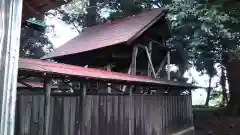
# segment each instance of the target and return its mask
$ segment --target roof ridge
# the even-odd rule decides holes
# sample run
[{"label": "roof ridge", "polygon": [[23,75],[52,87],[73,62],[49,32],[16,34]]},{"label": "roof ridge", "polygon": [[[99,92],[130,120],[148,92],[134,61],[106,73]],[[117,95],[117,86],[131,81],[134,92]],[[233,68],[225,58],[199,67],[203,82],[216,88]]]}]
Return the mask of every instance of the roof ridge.
[{"label": "roof ridge", "polygon": [[[143,14],[148,14],[146,13],[153,12],[155,10],[161,10],[159,9],[164,10],[163,8],[154,8],[146,11],[138,12],[140,13],[130,15],[126,17],[124,17],[117,19],[113,20],[109,20],[103,23],[97,24],[87,28],[85,28],[85,30],[94,28],[95,27],[100,25],[104,26],[103,25],[115,24],[120,23],[124,21],[126,21],[130,19],[134,19],[134,18],[139,16]],[[159,13],[161,13],[160,11]]]}]

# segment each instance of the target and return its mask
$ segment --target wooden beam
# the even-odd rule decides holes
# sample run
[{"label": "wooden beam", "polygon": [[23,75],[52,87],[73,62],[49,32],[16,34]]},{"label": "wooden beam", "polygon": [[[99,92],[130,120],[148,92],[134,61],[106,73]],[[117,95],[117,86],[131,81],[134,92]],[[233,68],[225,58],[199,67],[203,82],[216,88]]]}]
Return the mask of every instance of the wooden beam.
[{"label": "wooden beam", "polygon": [[50,115],[51,99],[51,79],[47,78],[45,78],[44,81],[44,90],[45,94],[44,107],[44,135],[49,135],[50,119]]},{"label": "wooden beam", "polygon": [[153,43],[160,45],[163,47],[166,47],[164,44],[157,41],[147,36],[144,37],[149,40]]},{"label": "wooden beam", "polygon": [[[151,60],[152,54],[152,42],[149,42],[148,48],[146,46],[145,50],[147,48],[148,50],[148,52]],[[151,77],[152,77],[152,64],[151,66],[150,62],[148,62],[148,76]]]},{"label": "wooden beam", "polygon": [[154,69],[153,65],[150,54],[147,47],[145,47],[145,50],[147,55],[148,61],[149,63],[154,76],[155,79],[156,77],[156,73]]},{"label": "wooden beam", "polygon": [[18,77],[18,81],[22,81],[30,77],[31,76],[21,76],[23,77]]},{"label": "wooden beam", "polygon": [[141,45],[140,43],[138,46],[143,49],[145,50],[145,46]]},{"label": "wooden beam", "polygon": [[22,81],[18,81],[18,83],[22,84],[28,88],[31,88],[29,89],[34,88],[32,86]]},{"label": "wooden beam", "polygon": [[112,58],[130,58],[131,57],[131,53],[127,54],[122,54],[112,53]]},{"label": "wooden beam", "polygon": [[156,76],[160,76],[160,73],[163,67],[166,62],[167,58],[167,56],[166,54],[158,69],[156,73]]}]

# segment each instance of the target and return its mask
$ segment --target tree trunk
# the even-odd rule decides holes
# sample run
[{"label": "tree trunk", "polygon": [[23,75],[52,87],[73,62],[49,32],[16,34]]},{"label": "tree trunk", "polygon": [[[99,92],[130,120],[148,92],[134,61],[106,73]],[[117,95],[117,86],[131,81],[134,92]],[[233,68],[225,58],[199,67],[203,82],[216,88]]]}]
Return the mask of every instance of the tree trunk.
[{"label": "tree trunk", "polygon": [[238,56],[234,56],[237,54],[230,53],[226,53],[224,54],[223,55],[222,64],[223,64],[226,70],[226,74],[227,80],[229,87],[229,95],[230,97],[227,108],[229,114],[233,116],[235,116],[239,114],[240,104],[240,91],[239,89],[240,85],[239,81],[240,71],[239,72],[240,66],[240,62],[238,58]]},{"label": "tree trunk", "polygon": [[89,5],[87,9],[86,24],[85,25],[86,27],[90,27],[96,25],[97,20],[96,22],[97,14],[97,0],[89,0]]},{"label": "tree trunk", "polygon": [[205,106],[209,106],[210,95],[211,93],[211,89],[212,77],[209,77],[209,85],[207,91],[207,95],[205,103]]},{"label": "tree trunk", "polygon": [[226,84],[226,75],[224,71],[224,67],[222,64],[221,69],[221,77],[220,82],[222,89],[222,105],[225,106],[226,104],[227,103],[228,103],[227,93]]},{"label": "tree trunk", "polygon": [[239,71],[240,65],[240,61],[238,60],[228,63],[228,65],[226,67],[228,81],[229,87],[229,91],[230,99],[228,105],[228,110],[230,114],[234,116],[238,115],[240,107],[240,93],[239,89],[240,85],[239,80],[240,73]]}]

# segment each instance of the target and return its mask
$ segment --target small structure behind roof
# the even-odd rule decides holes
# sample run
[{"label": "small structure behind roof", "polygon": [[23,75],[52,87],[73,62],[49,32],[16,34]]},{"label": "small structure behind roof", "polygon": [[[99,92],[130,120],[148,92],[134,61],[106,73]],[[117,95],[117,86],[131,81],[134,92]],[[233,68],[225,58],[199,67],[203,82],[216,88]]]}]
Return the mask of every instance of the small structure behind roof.
[{"label": "small structure behind roof", "polygon": [[[127,73],[142,75],[146,75],[150,76],[154,78],[160,78],[161,69],[163,69],[167,62],[170,64],[170,53],[169,55],[170,48],[167,47],[165,43],[171,36],[167,21],[165,17],[166,15],[166,10],[159,8],[150,11],[144,12],[133,16],[118,20],[109,22],[91,27],[86,29],[76,37],[53,51],[44,56],[43,59],[48,59],[50,58],[62,63],[64,63],[82,66],[88,65],[90,67],[105,69],[109,71],[113,71]],[[169,73],[167,78],[170,79]]]}]

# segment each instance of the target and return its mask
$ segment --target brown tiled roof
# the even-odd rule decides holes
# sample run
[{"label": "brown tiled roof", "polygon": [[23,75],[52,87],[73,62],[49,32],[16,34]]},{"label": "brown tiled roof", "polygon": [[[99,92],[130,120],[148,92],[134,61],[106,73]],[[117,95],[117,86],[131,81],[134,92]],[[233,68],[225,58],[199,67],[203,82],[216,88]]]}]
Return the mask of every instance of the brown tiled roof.
[{"label": "brown tiled roof", "polygon": [[119,20],[98,25],[91,27],[86,29],[76,37],[55,50],[54,51],[49,53],[42,58],[44,59],[57,57],[66,55],[75,54],[88,51],[105,47],[115,45],[121,43],[125,43],[129,44],[142,34],[143,32],[151,26],[157,21],[165,15],[165,10],[158,8],[150,11],[141,13],[131,17],[129,17]]}]

